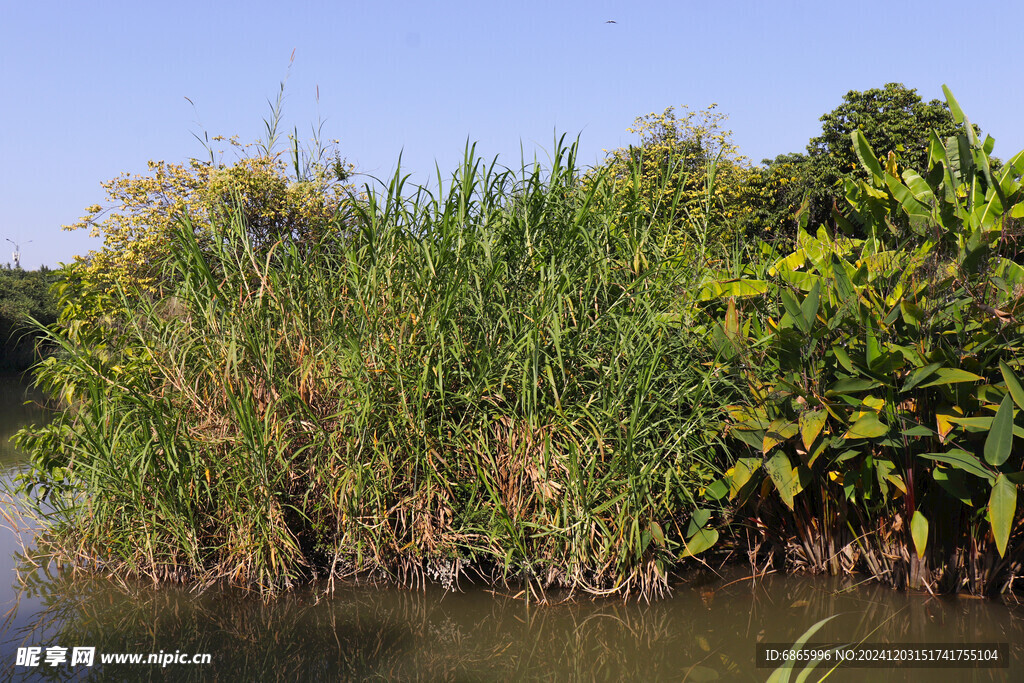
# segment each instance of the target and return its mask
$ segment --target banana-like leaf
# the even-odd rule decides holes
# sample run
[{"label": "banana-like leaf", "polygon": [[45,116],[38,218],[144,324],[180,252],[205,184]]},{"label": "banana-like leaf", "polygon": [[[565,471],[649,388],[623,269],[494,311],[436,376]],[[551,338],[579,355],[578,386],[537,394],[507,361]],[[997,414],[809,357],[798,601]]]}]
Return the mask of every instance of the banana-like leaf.
[{"label": "banana-like leaf", "polygon": [[771,288],[771,284],[764,280],[748,279],[731,279],[720,281],[710,282],[703,285],[697,298],[698,301],[708,301],[728,297],[746,298],[760,295],[766,293]]},{"label": "banana-like leaf", "polygon": [[[968,199],[968,205],[974,205],[975,199],[969,195],[975,190],[974,185],[976,169],[970,143],[967,136],[959,135],[949,139],[947,143],[947,157],[954,175],[954,181],[953,188],[966,187],[969,194]],[[959,179],[959,183],[954,182]]]},{"label": "banana-like leaf", "polygon": [[925,312],[921,307],[914,303],[906,301],[900,301],[900,308],[904,320],[909,326],[918,327],[925,317]]},{"label": "banana-like leaf", "polygon": [[775,263],[768,271],[769,276],[775,276],[784,272],[792,272],[804,266],[807,261],[806,255],[802,249],[799,249]]},{"label": "banana-like leaf", "polygon": [[1017,497],[1017,486],[1010,481],[1004,474],[1000,474],[994,482],[988,505],[989,518],[997,548],[1001,557],[1005,555],[1009,537],[1016,511]]},{"label": "banana-like leaf", "polygon": [[880,381],[875,380],[855,378],[845,378],[839,380],[832,384],[826,392],[826,395],[835,395],[861,392],[875,388],[881,385]]},{"label": "banana-like leaf", "polygon": [[811,272],[789,271],[781,271],[778,276],[780,280],[804,291],[809,291],[816,282],[820,281],[821,277],[819,274]]},{"label": "banana-like leaf", "polygon": [[948,464],[960,470],[993,483],[995,478],[994,474],[984,467],[977,457],[960,449],[952,449],[945,453],[935,453],[919,454],[919,457]]},{"label": "banana-like leaf", "polygon": [[965,118],[963,111],[947,85],[943,84],[942,88],[949,108],[954,120],[958,124],[963,123]]},{"label": "banana-like leaf", "polygon": [[798,431],[798,424],[781,418],[772,422],[768,428],[763,438],[762,445],[762,450],[766,454],[776,445],[785,441],[796,435]]},{"label": "banana-like leaf", "polygon": [[998,196],[993,196],[986,201],[979,202],[972,215],[972,225],[979,229],[993,229],[1003,212],[1003,206],[1001,201]]},{"label": "banana-like leaf", "polygon": [[1009,394],[1020,409],[1024,410],[1024,388],[1019,379],[1013,371],[1003,360],[999,362],[1001,373],[1006,384]]},{"label": "banana-like leaf", "polygon": [[848,430],[844,437],[848,439],[867,438],[875,438],[883,436],[889,432],[888,426],[881,422],[875,413],[868,413],[859,418]]},{"label": "banana-like leaf", "polygon": [[866,345],[865,356],[868,368],[874,369],[882,355],[882,347],[878,341],[877,336],[873,328],[869,326],[866,332]]},{"label": "banana-like leaf", "polygon": [[832,273],[835,280],[835,287],[840,299],[840,303],[845,304],[852,301],[856,296],[856,292],[848,274],[846,269],[847,263],[833,254],[831,258]]},{"label": "banana-like leaf", "polygon": [[894,250],[880,249],[873,253],[863,256],[862,260],[869,272],[871,279],[878,277],[888,278],[893,270],[897,268],[901,269],[906,268],[909,254]]},{"label": "banana-like leaf", "polygon": [[697,555],[713,547],[718,540],[719,534],[718,530],[707,528],[701,528],[692,536],[684,541],[685,548],[679,558],[683,558]]},{"label": "banana-like leaf", "polygon": [[764,462],[764,466],[785,504],[792,510],[794,496],[799,492],[799,481],[797,472],[792,466],[787,456],[780,451],[768,460]]},{"label": "banana-like leaf", "polygon": [[926,388],[932,386],[953,384],[954,383],[982,381],[985,379],[976,374],[964,370],[952,368],[941,368],[935,371],[937,378],[927,383],[920,385],[920,388]]},{"label": "banana-like leaf", "polygon": [[[1020,184],[1017,179],[1020,175],[1024,174],[1024,149],[1009,160],[1003,167],[998,176],[998,182],[1005,196],[1009,196],[1013,194],[1020,188]],[[1015,208],[1020,208],[1022,204],[1017,204]],[[1009,208],[1008,204],[1005,208]]]},{"label": "banana-like leaf", "polygon": [[804,447],[809,453],[815,440],[822,430],[827,420],[828,413],[824,410],[805,410],[799,414],[799,421],[800,431]]},{"label": "banana-like leaf", "polygon": [[757,458],[739,458],[734,466],[729,485],[729,498],[734,499],[745,485],[749,482],[753,475],[761,466],[761,460]]},{"label": "banana-like leaf", "polygon": [[806,334],[810,332],[811,328],[811,323],[803,315],[800,305],[796,300],[792,293],[787,290],[782,290],[781,295],[781,300],[786,311],[793,319],[800,330]]},{"label": "banana-like leaf", "polygon": [[986,135],[982,148],[986,156],[990,155],[994,148],[995,140],[991,135]]},{"label": "banana-like leaf", "polygon": [[1003,399],[993,421],[984,446],[984,456],[987,463],[995,467],[1001,466],[1008,458],[1012,449],[1013,433],[1013,408],[1014,402],[1008,393]]},{"label": "banana-like leaf", "polygon": [[804,320],[808,321],[809,327],[807,331],[810,331],[810,327],[816,319],[819,307],[820,293],[820,280],[814,282],[810,291],[801,304],[800,309]]},{"label": "banana-like leaf", "polygon": [[902,174],[902,179],[917,201],[926,205],[931,205],[935,200],[934,194],[930,185],[916,172],[911,169],[906,169]]},{"label": "banana-like leaf", "polygon": [[[929,170],[941,165],[945,171],[948,163],[945,152],[945,148],[943,143],[933,129],[929,133]],[[937,183],[929,181],[930,186],[935,187]]]},{"label": "banana-like leaf", "polygon": [[[851,222],[834,206],[831,213],[834,222],[841,232],[845,235],[855,234],[857,231]],[[855,246],[859,245],[862,241],[846,237],[841,238],[850,242],[850,251]]]},{"label": "banana-like leaf", "polygon": [[851,137],[855,151],[863,166],[869,173],[875,182],[879,184],[883,183],[884,173],[876,155],[875,155],[862,131],[858,129],[851,132]]},{"label": "banana-like leaf", "polygon": [[928,520],[919,510],[915,510],[910,523],[912,538],[918,558],[923,558],[927,545],[929,526]]},{"label": "banana-like leaf", "polygon": [[[1008,285],[1024,284],[1024,268],[1009,259],[999,259],[994,272],[1004,280]],[[1020,204],[1017,208],[1024,208],[1024,204]],[[1024,217],[1023,213],[1020,217]]]},{"label": "banana-like leaf", "polygon": [[924,204],[897,178],[886,173],[885,181],[889,189],[900,204],[902,209],[912,220],[916,218],[926,221],[930,219],[932,215],[930,207]]}]

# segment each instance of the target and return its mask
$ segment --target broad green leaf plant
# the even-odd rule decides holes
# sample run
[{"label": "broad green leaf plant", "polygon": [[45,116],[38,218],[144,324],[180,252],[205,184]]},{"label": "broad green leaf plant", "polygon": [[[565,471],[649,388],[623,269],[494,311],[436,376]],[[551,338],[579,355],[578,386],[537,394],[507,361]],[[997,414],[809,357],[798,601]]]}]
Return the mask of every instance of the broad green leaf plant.
[{"label": "broad green leaf plant", "polygon": [[[1024,270],[1015,260],[1013,237],[1024,216],[1024,151],[993,171],[991,136],[981,141],[947,88],[947,103],[963,133],[944,141],[931,134],[928,170],[899,169],[893,154],[881,161],[859,130],[851,134],[852,145],[869,179],[844,181],[850,212],[833,216],[840,229],[854,218],[867,229],[863,240],[834,233],[823,227],[810,234],[804,212],[794,250],[773,264],[764,280],[722,283],[704,290],[702,297],[726,302],[723,330],[731,331],[733,353],[720,356],[721,365],[747,384],[749,401],[732,406],[723,432],[747,447],[724,480],[733,501],[759,503],[776,493],[794,520],[794,534],[816,562],[837,569],[842,543],[819,547],[826,528],[835,530],[866,554],[864,538],[902,539],[912,584],[922,577],[920,567],[935,547],[970,547],[975,560],[993,546],[999,557],[981,577],[963,578],[946,571],[946,579],[993,592],[1008,564],[1012,533],[1021,526],[1016,502],[1024,463],[1024,392],[1019,356],[1024,330],[1021,325]],[[767,333],[757,339],[746,317],[763,320]],[[878,574],[886,571],[869,558],[864,561]],[[949,557],[934,555],[940,566]]]}]

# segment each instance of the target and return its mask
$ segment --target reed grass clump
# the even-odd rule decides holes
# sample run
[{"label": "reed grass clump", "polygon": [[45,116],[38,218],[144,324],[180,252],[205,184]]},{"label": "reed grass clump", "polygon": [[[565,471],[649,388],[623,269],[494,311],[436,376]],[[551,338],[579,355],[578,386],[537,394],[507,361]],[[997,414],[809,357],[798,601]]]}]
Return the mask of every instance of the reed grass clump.
[{"label": "reed grass clump", "polygon": [[695,531],[709,520],[700,493],[719,475],[713,461],[719,389],[708,370],[706,345],[670,312],[693,281],[695,265],[679,267],[646,238],[654,226],[620,211],[603,211],[616,187],[598,177],[582,184],[573,147],[559,146],[549,169],[530,164],[515,172],[484,163],[470,151],[449,182],[412,189],[400,174],[350,201],[333,229],[312,240],[282,239],[268,246],[255,244],[238,212],[205,234],[182,221],[163,264],[163,294],[99,291],[68,276],[65,305],[105,296],[117,310],[87,325],[66,322],[51,332],[63,352],[41,365],[39,380],[68,407],[54,423],[21,435],[34,463],[23,484],[47,518],[49,543],[58,556],[72,563],[163,580],[218,581],[275,591],[307,578],[375,572],[409,584],[431,578],[450,586],[464,575],[599,592],[650,595],[661,591]]}]

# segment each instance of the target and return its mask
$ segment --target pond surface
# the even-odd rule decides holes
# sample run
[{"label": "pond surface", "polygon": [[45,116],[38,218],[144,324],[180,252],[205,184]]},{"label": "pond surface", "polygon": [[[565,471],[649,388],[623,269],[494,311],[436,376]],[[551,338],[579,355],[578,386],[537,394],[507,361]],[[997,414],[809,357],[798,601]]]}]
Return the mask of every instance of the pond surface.
[{"label": "pond surface", "polygon": [[[766,575],[754,580],[743,567],[701,574],[677,585],[672,597],[651,604],[587,599],[549,605],[529,604],[512,596],[514,589],[490,591],[476,586],[448,593],[433,585],[416,591],[369,585],[340,585],[330,594],[322,585],[266,603],[236,591],[210,590],[198,594],[177,587],[155,589],[147,584],[126,585],[95,577],[78,577],[25,564],[17,537],[0,529],[0,677],[6,680],[524,680],[577,680],[766,681],[772,670],[754,666],[757,643],[792,643],[817,620],[837,615],[816,634],[815,641],[884,643],[901,647],[917,643],[1004,643],[1009,656],[1007,668],[952,668],[948,663],[928,668],[838,669],[827,681],[1024,681],[1024,611],[989,601],[895,592],[874,584],[828,578]],[[45,419],[40,409],[21,405],[29,397],[15,380],[0,381],[0,464],[8,481],[25,459],[6,440],[24,421]],[[101,663],[105,655],[152,655],[161,663]],[[19,648],[39,648],[38,666],[18,666]],[[93,648],[93,665],[71,664],[75,648]],[[62,647],[67,660],[49,667],[45,657],[59,655]],[[816,682],[829,668],[820,665],[807,680]],[[190,663],[192,655],[209,655],[209,663]]]}]

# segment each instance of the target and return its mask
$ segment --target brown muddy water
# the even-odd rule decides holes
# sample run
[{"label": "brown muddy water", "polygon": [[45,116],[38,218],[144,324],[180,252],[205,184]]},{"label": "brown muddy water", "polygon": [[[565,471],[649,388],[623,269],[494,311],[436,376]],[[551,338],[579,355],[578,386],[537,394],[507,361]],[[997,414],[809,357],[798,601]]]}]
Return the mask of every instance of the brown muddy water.
[{"label": "brown muddy water", "polygon": [[[926,668],[838,668],[827,681],[1024,681],[1024,609],[972,598],[942,598],[914,592],[897,592],[857,579],[766,575],[753,580],[744,567],[698,574],[677,584],[671,597],[652,603],[581,599],[554,604],[530,604],[512,595],[516,590],[464,586],[460,592],[446,592],[434,585],[415,591],[368,584],[307,588],[268,603],[236,591],[212,589],[198,594],[178,587],[126,585],[95,577],[78,577],[25,562],[21,542],[8,530],[0,528],[0,680],[215,680],[414,680],[503,681],[521,680],[766,681],[773,668],[756,666],[757,643],[793,643],[817,621],[835,615],[812,639],[819,642],[876,644],[893,650],[941,643],[962,648],[988,643],[1001,644],[1008,658],[1000,668],[956,668],[946,661]],[[27,421],[45,419],[41,410],[21,404],[31,397],[15,379],[0,380],[0,475],[9,481],[24,466],[24,456],[7,443],[9,436]],[[831,668],[820,664],[806,680],[819,681]],[[101,660],[141,654],[143,663]],[[93,663],[72,663],[77,649],[87,659],[91,648]],[[38,664],[29,665],[30,648],[38,648]]]}]

